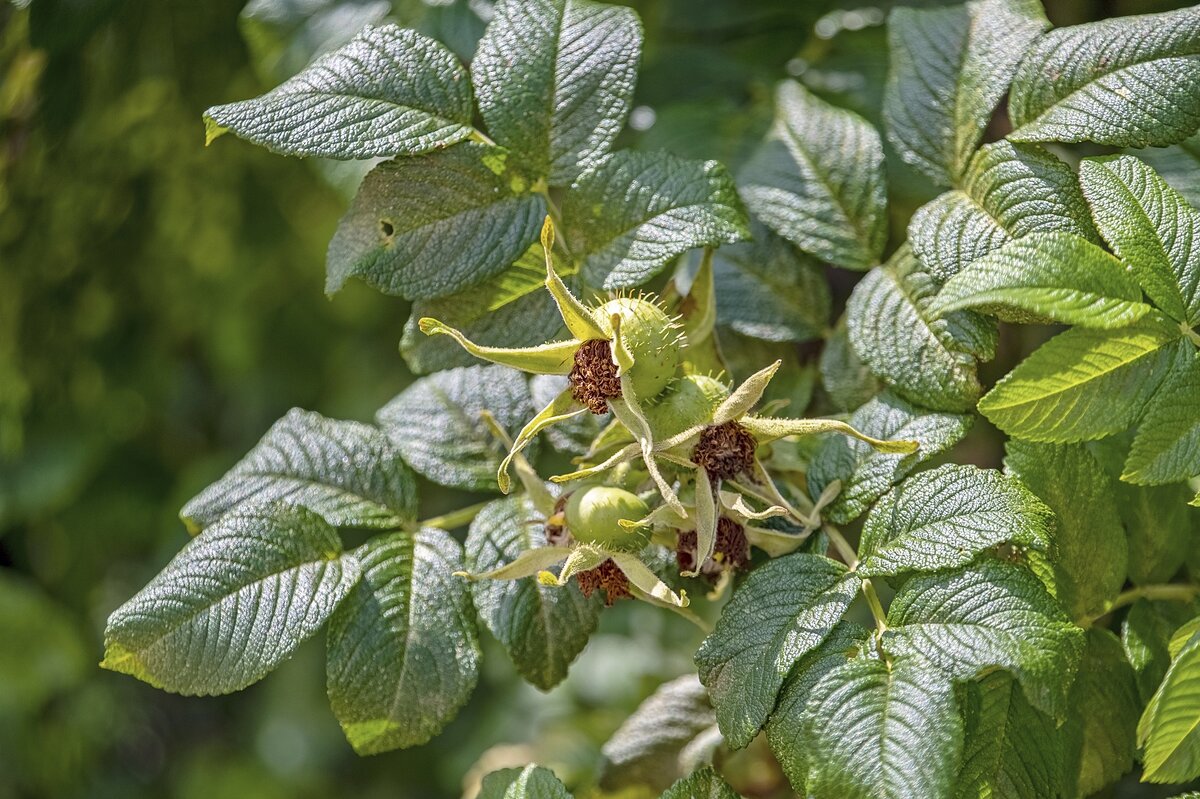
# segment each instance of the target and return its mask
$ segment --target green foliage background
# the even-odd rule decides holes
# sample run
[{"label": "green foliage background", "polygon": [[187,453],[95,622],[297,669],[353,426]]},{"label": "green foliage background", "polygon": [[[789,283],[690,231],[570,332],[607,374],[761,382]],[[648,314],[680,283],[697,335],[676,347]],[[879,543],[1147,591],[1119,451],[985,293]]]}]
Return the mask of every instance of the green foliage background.
[{"label": "green foliage background", "polygon": [[[323,695],[323,640],[312,641],[271,678],[234,697],[177,698],[96,667],[104,618],[162,567],[186,539],[177,507],[233,464],[288,407],[300,406],[341,418],[367,419],[412,379],[396,349],[408,308],[354,281],[331,301],[323,296],[323,252],[357,178],[346,171],[276,156],[228,136],[206,150],[199,116],[207,106],[257,95],[303,66],[314,46],[388,12],[386,0],[252,2],[244,15],[241,0],[0,0],[0,770],[0,796],[178,797],[272,796],[452,797],[484,771],[534,760],[552,766],[569,783],[595,780],[600,745],[642,698],[663,681],[689,670],[695,640],[651,608],[631,605],[605,614],[600,630],[564,685],[545,696],[521,682],[504,657],[485,657],[481,689],[447,731],[425,747],[360,760],[345,742]],[[770,122],[773,84],[787,74],[878,124],[887,57],[882,20],[888,6],[826,0],[638,0],[647,40],[637,97],[642,131],[625,131],[626,144],[741,165]],[[466,57],[482,29],[480,0],[395,0],[392,17],[437,35]],[[1152,0],[1062,0],[1045,4],[1055,25],[1183,6]],[[751,747],[725,769],[747,796],[786,795],[786,781],[761,748]],[[894,232],[935,190],[888,152]],[[1050,335],[1050,328],[1007,328],[998,357],[982,375],[989,384]],[[981,421],[952,459],[998,467],[1000,439]],[[462,498],[425,484],[422,517],[463,504]],[[842,303],[857,275],[831,272],[835,302]],[[1114,796],[1156,796],[1152,787],[1122,784]]]}]

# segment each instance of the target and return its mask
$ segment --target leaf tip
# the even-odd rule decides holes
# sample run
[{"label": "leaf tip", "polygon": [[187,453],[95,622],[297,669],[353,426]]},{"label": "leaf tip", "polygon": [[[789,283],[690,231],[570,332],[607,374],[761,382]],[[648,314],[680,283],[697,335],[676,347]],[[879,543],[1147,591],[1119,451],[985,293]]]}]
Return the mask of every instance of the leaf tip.
[{"label": "leaf tip", "polygon": [[203,119],[205,126],[205,147],[209,146],[214,141],[229,131],[229,128],[222,125],[211,116],[212,108],[204,115]]}]

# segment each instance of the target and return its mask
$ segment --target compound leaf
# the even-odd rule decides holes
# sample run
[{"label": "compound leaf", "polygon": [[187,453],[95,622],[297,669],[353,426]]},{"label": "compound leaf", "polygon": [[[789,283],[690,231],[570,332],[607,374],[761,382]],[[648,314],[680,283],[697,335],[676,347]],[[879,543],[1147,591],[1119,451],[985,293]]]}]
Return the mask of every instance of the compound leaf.
[{"label": "compound leaf", "polygon": [[704,640],[695,656],[701,681],[709,691],[721,730],[731,748],[739,749],[750,743],[775,706],[777,694],[796,661],[820,644],[845,612],[858,591],[859,580],[841,564],[824,557],[802,553],[775,559],[754,571],[738,589],[724,609],[713,633]]},{"label": "compound leaf", "polygon": [[198,532],[234,508],[277,500],[311,509],[332,525],[380,529],[393,528],[416,519],[416,489],[414,476],[391,441],[377,428],[356,422],[332,420],[315,413],[294,409],[274,424],[253,449],[224,476],[187,503],[179,514],[192,532]]},{"label": "compound leaf", "polygon": [[333,527],[307,508],[275,504],[234,510],[189,542],[149,584],[109,616],[102,667],[131,675],[166,691],[190,695],[216,695],[237,691],[259,680],[290,656],[298,645],[313,635],[354,587],[361,573],[356,558],[342,554],[342,546]]},{"label": "compound leaf", "polygon": [[968,564],[977,554],[1006,542],[1044,552],[1050,549],[1054,525],[1053,514],[1023,483],[994,471],[963,465],[949,464],[909,477],[874,505],[864,524],[859,551],[861,560],[858,571],[865,576],[895,575],[908,571],[930,571]]},{"label": "compound leaf", "polygon": [[962,311],[938,318],[930,310],[938,288],[936,281],[920,264],[907,248],[901,248],[886,266],[871,271],[855,288],[848,302],[847,311],[850,341],[856,353],[873,372],[906,399],[934,410],[955,411],[969,410],[982,392],[976,369],[976,359],[989,360],[994,354],[997,335],[994,322],[969,311]]},{"label": "compound leaf", "polygon": [[896,659],[890,664],[882,660],[862,658],[846,661],[823,676],[814,688],[808,706],[807,736],[800,743],[810,748],[809,795],[865,799],[903,799],[916,796],[938,799],[950,797],[963,746],[963,728],[950,679],[918,657]]},{"label": "compound leaf", "polygon": [[642,41],[642,28],[633,9],[581,0],[504,0],[498,3],[472,64],[481,114],[491,136],[518,156],[538,177],[545,177],[554,186],[566,186],[584,169],[605,155],[624,126],[631,105]]},{"label": "compound leaf", "polygon": [[901,586],[888,610],[884,647],[897,656],[913,655],[927,658],[956,680],[968,680],[991,668],[1000,667],[1012,672],[1035,707],[1059,719],[1067,711],[1067,694],[1083,648],[1083,631],[1071,623],[1035,575],[1024,567],[985,558],[964,569],[913,576]]},{"label": "compound leaf", "polygon": [[972,422],[969,416],[924,411],[887,391],[860,407],[851,417],[849,423],[855,429],[875,438],[895,440],[917,440],[920,446],[914,454],[880,453],[868,444],[845,436],[827,437],[821,444],[809,468],[807,482],[816,497],[834,480],[841,480],[842,486],[837,498],[823,511],[823,516],[838,524],[850,521],[859,516],[894,484],[902,479],[922,462],[946,450],[966,435]]},{"label": "compound leaf", "polygon": [[1160,686],[1143,713],[1137,728],[1138,745],[1143,749],[1144,779],[1151,782],[1187,782],[1200,776],[1200,671],[1200,632],[1196,632],[1175,657]]},{"label": "compound leaf", "polygon": [[1179,339],[1180,332],[1164,325],[1152,315],[1128,327],[1114,330],[1074,328],[1058,335],[1041,346],[994,386],[978,403],[978,410],[1005,433],[1034,441],[1063,443],[1098,439],[1126,429],[1136,421],[1167,370],[1174,349],[1170,345]]},{"label": "compound leaf", "polygon": [[1200,77],[1200,9],[1189,8],[1171,12],[1116,18],[1051,30],[1030,48],[1012,81],[1008,107],[1014,130],[1009,137],[1017,141],[1093,142],[1122,147],[1164,146],[1186,139],[1200,127],[1200,97],[1191,89]]},{"label": "compound leaf", "polygon": [[717,162],[685,160],[664,152],[620,151],[602,159],[580,175],[566,197],[562,211],[572,252],[582,263],[582,276],[587,284],[607,290],[639,285],[654,276],[674,257],[690,249],[739,241],[749,237],[748,220],[727,170]]},{"label": "compound leaf", "polygon": [[355,552],[362,565],[362,580],[331,618],[328,640],[327,680],[330,703],[350,743],[359,754],[372,754],[426,742],[444,728],[471,695],[477,681],[479,652],[475,623],[466,582],[452,574],[463,566],[462,547],[443,530],[428,528],[414,534],[398,533],[373,539]]},{"label": "compound leaf", "polygon": [[[599,619],[600,598],[585,599],[574,582],[562,588],[540,585],[534,576],[517,580],[482,580],[469,583],[479,617],[504,648],[523,677],[544,691],[564,680],[570,665],[584,648]],[[466,570],[472,573],[483,573],[513,561],[525,550],[546,545],[543,525],[535,523],[539,515],[528,498],[522,496],[490,502],[472,521],[466,541]]]},{"label": "compound leaf", "polygon": [[230,130],[238,136],[282,154],[347,159],[361,159],[419,154],[456,143],[471,136],[473,107],[471,85],[465,69],[453,53],[437,41],[391,24],[378,27],[368,26],[346,46],[324,56],[277,88],[258,98],[210,108],[205,113],[208,142]]},{"label": "compound leaf", "polygon": [[1195,324],[1200,322],[1200,214],[1152,169],[1137,158],[1128,155],[1084,160],[1080,167],[1080,181],[1101,234],[1117,254],[1128,263],[1149,297],[1165,312],[1177,320]]},{"label": "compound leaf", "polygon": [[880,136],[870,124],[856,114],[824,102],[795,81],[783,81],[775,91],[776,114],[774,124],[763,143],[738,177],[745,204],[766,224],[807,253],[835,265],[852,269],[867,269],[878,262],[886,240],[887,228],[884,158]]},{"label": "compound leaf", "polygon": [[519,372],[502,366],[473,366],[443,371],[418,380],[378,411],[377,421],[403,455],[406,462],[420,474],[441,485],[468,490],[496,490],[496,474],[505,451],[481,416],[482,411],[490,411],[509,436],[514,438],[534,412],[526,380]]},{"label": "compound leaf", "polygon": [[965,170],[1028,45],[1049,25],[1038,3],[1031,0],[978,0],[949,8],[921,10],[900,7],[891,12],[888,27],[890,67],[883,103],[888,136],[902,158],[942,185],[953,185]]},{"label": "compound leaf", "polygon": [[449,295],[492,277],[517,260],[537,238],[546,212],[545,198],[531,191],[529,179],[512,167],[510,155],[504,150],[468,141],[451,148],[421,156],[382,162],[368,174],[329,244],[326,291],[337,292],[349,278],[357,276],[380,291],[413,299],[430,299]]},{"label": "compound leaf", "polygon": [[980,309],[1013,308],[1058,322],[1097,328],[1123,327],[1139,319],[1152,309],[1141,301],[1142,289],[1119,260],[1096,245],[1070,233],[1046,231],[1011,241],[979,258],[950,279],[940,291],[929,312],[941,314],[969,308]]},{"label": "compound leaf", "polygon": [[975,154],[961,179],[959,188],[945,193],[918,209],[909,224],[908,235],[914,253],[930,272],[941,281],[948,280],[972,262],[1011,240],[1042,231],[1064,231],[1094,241],[1098,240],[1074,171],[1053,155],[1036,145],[1016,144],[1005,140],[985,145]]},{"label": "compound leaf", "polygon": [[1048,445],[1010,439],[1006,446],[1005,466],[1054,511],[1058,522],[1054,540],[1057,557],[1054,563],[1058,576],[1059,599],[1073,619],[1084,620],[1101,615],[1120,590],[1127,572],[1128,546],[1114,497],[1113,482],[1093,455],[1083,445]]}]

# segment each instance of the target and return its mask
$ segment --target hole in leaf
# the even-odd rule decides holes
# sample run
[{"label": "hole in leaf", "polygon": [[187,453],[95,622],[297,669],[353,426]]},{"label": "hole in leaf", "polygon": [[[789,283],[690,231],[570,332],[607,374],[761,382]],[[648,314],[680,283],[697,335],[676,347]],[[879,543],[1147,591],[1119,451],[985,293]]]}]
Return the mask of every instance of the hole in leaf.
[{"label": "hole in leaf", "polygon": [[389,220],[383,219],[380,222],[380,229],[383,237],[389,241],[394,236],[395,230],[394,225]]}]

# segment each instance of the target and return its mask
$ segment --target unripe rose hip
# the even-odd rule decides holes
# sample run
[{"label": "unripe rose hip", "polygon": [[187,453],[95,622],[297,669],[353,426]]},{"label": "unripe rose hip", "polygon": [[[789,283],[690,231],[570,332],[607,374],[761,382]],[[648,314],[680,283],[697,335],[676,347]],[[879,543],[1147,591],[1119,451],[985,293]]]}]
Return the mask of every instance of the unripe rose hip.
[{"label": "unripe rose hip", "polygon": [[685,375],[672,383],[660,396],[656,404],[645,409],[646,418],[657,439],[668,439],[692,427],[709,423],[717,406],[729,396],[730,388],[715,378],[704,375]]},{"label": "unripe rose hip", "polygon": [[650,512],[647,504],[635,494],[618,488],[606,486],[591,486],[574,492],[570,497],[565,508],[566,529],[574,539],[582,543],[594,544],[612,550],[635,552],[644,548],[649,541],[650,531],[648,527],[628,528],[621,525],[621,521],[640,521]]}]

